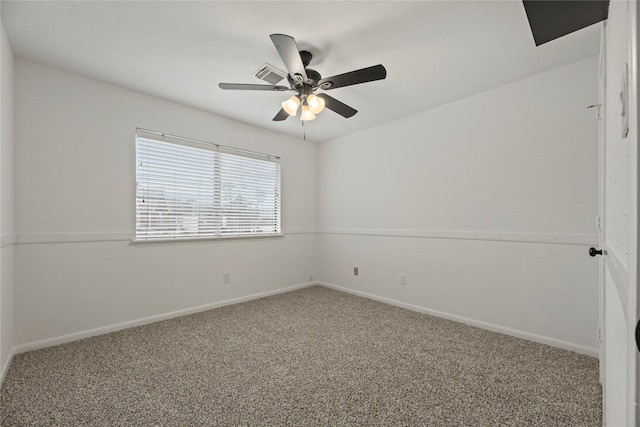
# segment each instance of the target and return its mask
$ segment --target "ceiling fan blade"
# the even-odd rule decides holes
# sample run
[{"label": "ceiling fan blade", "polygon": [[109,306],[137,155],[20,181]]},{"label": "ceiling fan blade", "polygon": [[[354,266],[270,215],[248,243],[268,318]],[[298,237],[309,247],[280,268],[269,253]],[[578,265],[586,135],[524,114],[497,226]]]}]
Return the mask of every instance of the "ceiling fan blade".
[{"label": "ceiling fan blade", "polygon": [[286,120],[289,116],[289,115],[284,109],[280,109],[280,110],[272,120],[275,121],[282,121]]},{"label": "ceiling fan blade", "polygon": [[341,87],[379,80],[386,78],[386,70],[384,66],[380,65],[373,66],[333,76],[321,79],[318,83],[318,86],[325,90],[329,90]]},{"label": "ceiling fan blade", "polygon": [[290,36],[282,34],[271,34],[270,37],[272,41],[283,61],[291,77],[296,81],[307,81],[307,75],[295,39]]},{"label": "ceiling fan blade", "polygon": [[351,107],[324,93],[317,94],[317,96],[325,101],[325,107],[333,111],[346,118],[351,117],[357,113],[357,111]]},{"label": "ceiling fan blade", "polygon": [[284,86],[269,85],[251,84],[220,83],[218,84],[219,88],[226,90],[251,90],[274,91],[285,91],[292,90],[288,87]]}]

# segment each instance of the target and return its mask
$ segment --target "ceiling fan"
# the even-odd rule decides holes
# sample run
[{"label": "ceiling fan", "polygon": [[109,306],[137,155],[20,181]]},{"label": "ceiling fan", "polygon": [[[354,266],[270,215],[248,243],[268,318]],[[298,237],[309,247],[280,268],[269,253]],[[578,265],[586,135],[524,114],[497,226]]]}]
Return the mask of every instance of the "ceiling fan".
[{"label": "ceiling fan", "polygon": [[314,94],[319,89],[326,91],[342,87],[379,80],[387,78],[385,66],[377,65],[325,78],[316,71],[307,67],[311,62],[312,54],[306,50],[299,51],[295,39],[290,36],[282,34],[271,34],[270,37],[288,71],[287,77],[290,87],[279,85],[220,83],[219,88],[227,90],[289,91],[297,92],[292,97],[282,103],[282,107],[272,121],[282,121],[297,114],[298,107],[302,105],[300,119],[304,121],[316,119],[316,114],[322,111],[325,107],[346,118],[352,117],[358,112],[351,107],[324,93]]}]

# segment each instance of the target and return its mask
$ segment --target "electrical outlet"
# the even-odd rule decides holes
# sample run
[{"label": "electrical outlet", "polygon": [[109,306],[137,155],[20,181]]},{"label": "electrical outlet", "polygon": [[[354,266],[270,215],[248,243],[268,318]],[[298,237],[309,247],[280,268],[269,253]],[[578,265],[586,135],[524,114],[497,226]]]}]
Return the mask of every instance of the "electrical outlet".
[{"label": "electrical outlet", "polygon": [[228,273],[223,273],[223,282],[224,284],[228,284],[231,283],[231,277],[230,273],[226,272]]},{"label": "electrical outlet", "polygon": [[400,285],[406,285],[406,274],[401,274],[400,277]]},{"label": "electrical outlet", "polygon": [[314,279],[313,273],[309,273],[309,282],[312,282]]},{"label": "electrical outlet", "polygon": [[358,267],[354,267],[353,274],[356,276],[360,275],[359,274],[359,269]]}]

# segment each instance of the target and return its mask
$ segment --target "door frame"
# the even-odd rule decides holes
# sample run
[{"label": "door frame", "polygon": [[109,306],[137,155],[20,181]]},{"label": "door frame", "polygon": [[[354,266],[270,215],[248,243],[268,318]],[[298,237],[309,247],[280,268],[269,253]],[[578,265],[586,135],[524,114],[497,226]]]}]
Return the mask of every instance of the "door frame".
[{"label": "door frame", "polygon": [[[604,196],[605,180],[605,169],[606,161],[605,157],[606,117],[605,111],[606,95],[605,90],[606,68],[606,26],[607,22],[606,20],[601,23],[601,39],[598,76],[598,104],[595,104],[598,129],[598,215],[596,219],[599,247],[604,248],[604,238],[603,225],[605,221]],[[605,277],[604,256],[599,258],[598,266],[599,282],[599,319],[597,335],[599,347],[600,372],[600,382],[604,388],[606,374],[605,365],[605,358],[606,358],[603,333],[604,333],[605,301],[606,296],[604,287]],[[605,417],[603,404],[603,418]]]},{"label": "door frame", "polygon": [[632,403],[627,409],[627,421],[635,426],[640,420],[640,354],[635,339],[635,331],[640,315],[640,296],[638,278],[638,264],[640,236],[638,226],[638,222],[640,191],[638,168],[640,160],[638,146],[639,119],[638,96],[638,46],[638,25],[640,9],[638,8],[637,1],[628,1],[629,35],[629,66],[628,73],[629,89],[628,110],[629,118],[630,170],[631,190],[629,205],[635,215],[630,215],[629,227],[630,231],[630,248],[635,256],[629,258],[628,315],[632,320],[629,340],[630,344],[628,350],[628,372],[632,380],[628,382],[628,392]]}]

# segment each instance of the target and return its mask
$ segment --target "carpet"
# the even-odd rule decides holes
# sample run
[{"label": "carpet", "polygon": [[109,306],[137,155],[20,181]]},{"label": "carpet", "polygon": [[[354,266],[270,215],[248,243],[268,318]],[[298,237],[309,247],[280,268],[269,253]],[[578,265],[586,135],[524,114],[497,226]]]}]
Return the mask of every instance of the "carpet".
[{"label": "carpet", "polygon": [[13,360],[0,394],[1,426],[252,426],[275,425],[306,426],[602,426],[601,389],[598,379],[598,359],[434,317],[318,286],[312,287],[17,355]]}]

